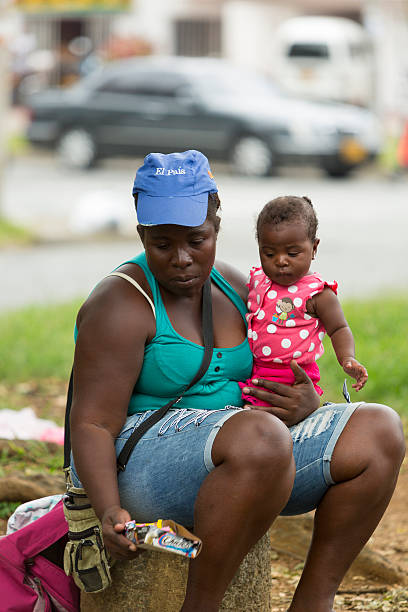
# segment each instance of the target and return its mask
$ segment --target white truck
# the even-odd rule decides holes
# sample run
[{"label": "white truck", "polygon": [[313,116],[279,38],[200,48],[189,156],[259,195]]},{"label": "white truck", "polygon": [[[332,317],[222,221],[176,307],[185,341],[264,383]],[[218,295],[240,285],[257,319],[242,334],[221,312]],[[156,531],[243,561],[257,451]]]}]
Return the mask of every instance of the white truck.
[{"label": "white truck", "polygon": [[365,29],[358,23],[346,18],[326,16],[299,16],[284,21],[277,29],[275,37],[275,48],[273,72],[277,81],[289,92],[306,97],[334,100],[365,106],[371,106],[373,102],[374,88],[374,55],[369,35]]}]

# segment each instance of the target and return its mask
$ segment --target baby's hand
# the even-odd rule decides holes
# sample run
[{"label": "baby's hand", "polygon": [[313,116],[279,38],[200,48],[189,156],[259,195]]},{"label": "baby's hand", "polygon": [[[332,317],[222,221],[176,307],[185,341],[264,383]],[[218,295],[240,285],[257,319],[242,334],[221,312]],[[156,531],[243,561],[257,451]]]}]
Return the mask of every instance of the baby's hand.
[{"label": "baby's hand", "polygon": [[357,391],[363,388],[368,378],[368,374],[366,368],[355,359],[353,358],[347,358],[343,364],[343,368],[346,373],[347,374],[356,380],[356,383],[352,384],[352,387]]}]

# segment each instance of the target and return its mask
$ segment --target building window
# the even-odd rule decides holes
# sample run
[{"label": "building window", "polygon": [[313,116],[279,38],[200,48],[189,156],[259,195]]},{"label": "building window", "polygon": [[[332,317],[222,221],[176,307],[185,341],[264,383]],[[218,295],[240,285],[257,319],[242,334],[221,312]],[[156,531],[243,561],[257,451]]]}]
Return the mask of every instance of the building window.
[{"label": "building window", "polygon": [[175,49],[176,55],[189,56],[219,56],[221,53],[221,24],[219,20],[177,20],[175,23]]}]

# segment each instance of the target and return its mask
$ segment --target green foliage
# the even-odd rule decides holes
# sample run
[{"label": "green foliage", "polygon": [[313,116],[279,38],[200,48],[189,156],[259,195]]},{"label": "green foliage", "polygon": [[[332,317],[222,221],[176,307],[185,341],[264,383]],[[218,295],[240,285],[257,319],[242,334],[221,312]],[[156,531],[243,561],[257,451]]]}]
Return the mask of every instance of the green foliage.
[{"label": "green foliage", "polygon": [[30,232],[24,228],[18,226],[12,223],[1,217],[0,218],[0,248],[3,247],[13,245],[23,245],[27,244],[32,243],[34,238]]},{"label": "green foliage", "polygon": [[353,380],[346,376],[336,359],[329,338],[325,338],[325,354],[319,361],[322,386],[325,392],[323,397],[325,401],[341,401],[341,389],[344,378],[346,378],[352,401],[370,401],[388,404],[402,414],[408,415],[408,389],[407,380],[408,346],[405,335],[408,328],[408,296],[391,295],[386,299],[376,299],[343,303],[343,309],[354,336],[356,347],[356,358],[367,367],[369,377],[365,387],[357,393],[351,387]]},{"label": "green foliage", "polygon": [[16,156],[20,155],[25,154],[30,150],[30,146],[27,140],[23,134],[19,133],[13,133],[8,136],[6,147],[10,156]]},{"label": "green foliage", "polygon": [[15,471],[21,471],[32,474],[38,473],[42,474],[46,471],[53,473],[57,473],[61,472],[63,465],[63,447],[55,445],[51,446],[42,441],[32,440],[28,441],[22,446],[19,440],[10,440],[7,447],[3,448],[0,457],[0,477],[4,476],[6,472]]},{"label": "green foliage", "polygon": [[74,346],[73,331],[77,312],[81,302],[77,300],[68,304],[45,306],[34,306],[0,315],[0,379],[4,383],[12,383],[34,379],[53,377],[67,380],[72,362]]},{"label": "green foliage", "polygon": [[[373,401],[388,404],[408,417],[408,387],[407,383],[408,345],[406,338],[408,327],[408,296],[391,295],[387,300],[377,298],[365,301],[350,301],[343,303],[344,312],[353,331],[356,344],[356,357],[368,368],[369,378],[363,390],[357,393],[351,389],[352,380],[346,376],[337,362],[329,338],[325,339],[326,352],[319,362],[325,401],[342,401],[341,389],[344,378],[348,378],[348,386],[353,401]],[[38,306],[0,315],[0,379],[6,385],[34,379],[39,380],[52,377],[66,381],[70,370],[74,349],[73,332],[75,318],[81,302],[79,300],[67,304],[42,307]]]},{"label": "green foliage", "polygon": [[0,502],[0,519],[4,519],[7,520],[10,516],[21,503],[20,501],[13,502],[1,501]]}]

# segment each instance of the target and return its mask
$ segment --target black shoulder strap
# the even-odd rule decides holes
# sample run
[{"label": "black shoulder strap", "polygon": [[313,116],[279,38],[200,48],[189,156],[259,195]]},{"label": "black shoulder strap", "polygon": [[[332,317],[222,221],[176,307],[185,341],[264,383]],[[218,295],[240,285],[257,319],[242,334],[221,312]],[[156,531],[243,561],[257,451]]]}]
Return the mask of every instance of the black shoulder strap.
[{"label": "black shoulder strap", "polygon": [[73,367],[71,370],[68,389],[67,395],[65,415],[64,430],[64,465],[63,467],[64,471],[67,470],[70,465],[71,442],[70,427],[70,414],[72,401],[73,389]]},{"label": "black shoulder strap", "polygon": [[209,277],[204,285],[203,289],[202,310],[202,323],[204,342],[204,355],[199,369],[190,383],[181,391],[179,396],[169,402],[159,410],[155,410],[153,414],[149,417],[137,428],[133,432],[126,442],[117,459],[117,463],[118,471],[124,471],[130,455],[140,438],[155,424],[176,404],[180,401],[186,391],[189,389],[201,379],[207,370],[211,361],[214,346],[213,333],[212,308],[211,291],[211,281]]},{"label": "black shoulder strap", "polygon": [[[211,361],[214,346],[211,291],[211,280],[209,277],[203,286],[202,309],[202,324],[204,343],[204,355],[199,369],[190,383],[181,391],[179,396],[169,402],[161,408],[154,411],[152,415],[148,418],[134,431],[125,444],[117,459],[117,465],[118,471],[124,471],[130,456],[135,446],[142,436],[155,424],[176,404],[180,401],[186,391],[198,382],[203,377],[207,370]],[[71,370],[70,380],[67,397],[67,404],[65,418],[64,457],[64,470],[68,469],[70,462],[70,454],[71,450],[69,418],[72,400],[73,374]]]}]

